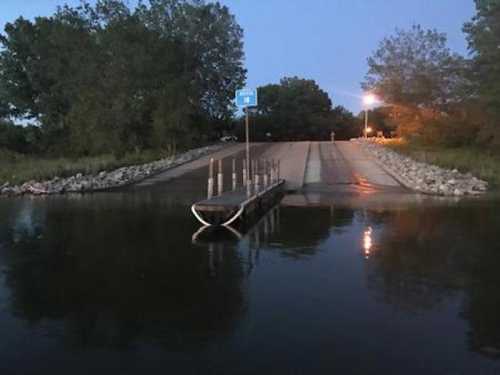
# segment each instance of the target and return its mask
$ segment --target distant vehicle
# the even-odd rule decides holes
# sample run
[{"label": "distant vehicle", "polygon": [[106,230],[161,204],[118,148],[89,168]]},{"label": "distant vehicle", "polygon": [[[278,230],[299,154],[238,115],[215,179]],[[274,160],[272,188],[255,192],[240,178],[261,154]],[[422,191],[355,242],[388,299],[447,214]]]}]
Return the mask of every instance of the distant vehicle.
[{"label": "distant vehicle", "polygon": [[219,140],[222,142],[236,142],[238,140],[236,136],[224,136]]}]

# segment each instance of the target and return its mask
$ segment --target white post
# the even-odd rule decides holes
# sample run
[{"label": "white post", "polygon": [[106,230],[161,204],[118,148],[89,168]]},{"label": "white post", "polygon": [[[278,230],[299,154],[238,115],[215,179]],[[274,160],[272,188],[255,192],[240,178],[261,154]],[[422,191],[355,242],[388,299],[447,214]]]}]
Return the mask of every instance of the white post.
[{"label": "white post", "polygon": [[260,184],[259,177],[259,163],[257,159],[254,163],[254,181],[255,185],[254,190],[256,194],[259,192],[259,182]]},{"label": "white post", "polygon": [[218,195],[222,195],[223,193],[223,177],[222,164],[222,160],[221,158],[218,162],[218,179],[217,183],[218,187]]},{"label": "white post", "polygon": [[245,159],[243,159],[242,170],[242,176],[243,186],[247,187],[247,169],[246,165],[247,163]]},{"label": "white post", "polygon": [[267,187],[269,183],[268,168],[268,162],[266,159],[264,162],[264,181],[263,179],[264,188],[268,188]]},{"label": "white post", "polygon": [[235,191],[237,187],[237,183],[236,166],[236,160],[237,159],[233,158],[232,163],[232,190]]},{"label": "white post", "polygon": [[214,187],[214,160],[215,159],[211,158],[209,164],[209,169],[208,188],[207,195],[208,199],[211,199],[213,197]]}]

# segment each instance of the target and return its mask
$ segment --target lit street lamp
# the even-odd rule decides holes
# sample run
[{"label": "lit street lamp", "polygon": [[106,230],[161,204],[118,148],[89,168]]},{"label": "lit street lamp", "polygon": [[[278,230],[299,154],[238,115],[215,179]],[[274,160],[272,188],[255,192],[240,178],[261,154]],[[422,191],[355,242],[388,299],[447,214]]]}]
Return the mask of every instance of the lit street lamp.
[{"label": "lit street lamp", "polygon": [[376,97],[372,94],[365,94],[363,98],[363,102],[365,107],[365,120],[364,135],[366,139],[368,135],[368,109],[377,101]]}]

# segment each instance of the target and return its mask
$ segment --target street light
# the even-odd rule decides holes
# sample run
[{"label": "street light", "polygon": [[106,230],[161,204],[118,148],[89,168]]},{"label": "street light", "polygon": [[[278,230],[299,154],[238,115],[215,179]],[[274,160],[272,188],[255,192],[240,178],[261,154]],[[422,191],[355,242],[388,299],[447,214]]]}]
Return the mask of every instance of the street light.
[{"label": "street light", "polygon": [[363,102],[365,106],[365,126],[364,133],[366,139],[368,135],[368,110],[372,105],[376,103],[377,99],[373,94],[365,94],[363,98]]}]

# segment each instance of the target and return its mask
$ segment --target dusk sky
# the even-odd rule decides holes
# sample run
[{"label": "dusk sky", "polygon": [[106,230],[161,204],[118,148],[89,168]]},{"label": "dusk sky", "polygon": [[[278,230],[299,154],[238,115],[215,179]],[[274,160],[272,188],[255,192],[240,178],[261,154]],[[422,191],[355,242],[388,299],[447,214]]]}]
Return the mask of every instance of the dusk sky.
[{"label": "dusk sky", "polygon": [[[448,34],[449,46],[454,50],[463,54],[467,53],[465,37],[461,30],[463,23],[471,19],[474,13],[474,0],[252,0],[223,0],[245,31],[246,66],[248,70],[248,86],[252,87],[277,82],[284,76],[297,76],[316,80],[321,87],[329,93],[334,105],[342,105],[357,113],[360,109],[360,83],[367,71],[367,58],[376,48],[380,40],[394,32],[395,28],[407,28],[414,24],[420,24],[426,28],[434,28]],[[20,15],[29,18],[39,15],[49,15],[54,12],[57,6],[66,3],[77,5],[80,0],[0,0],[0,27],[2,31],[6,22],[12,21]]]}]

